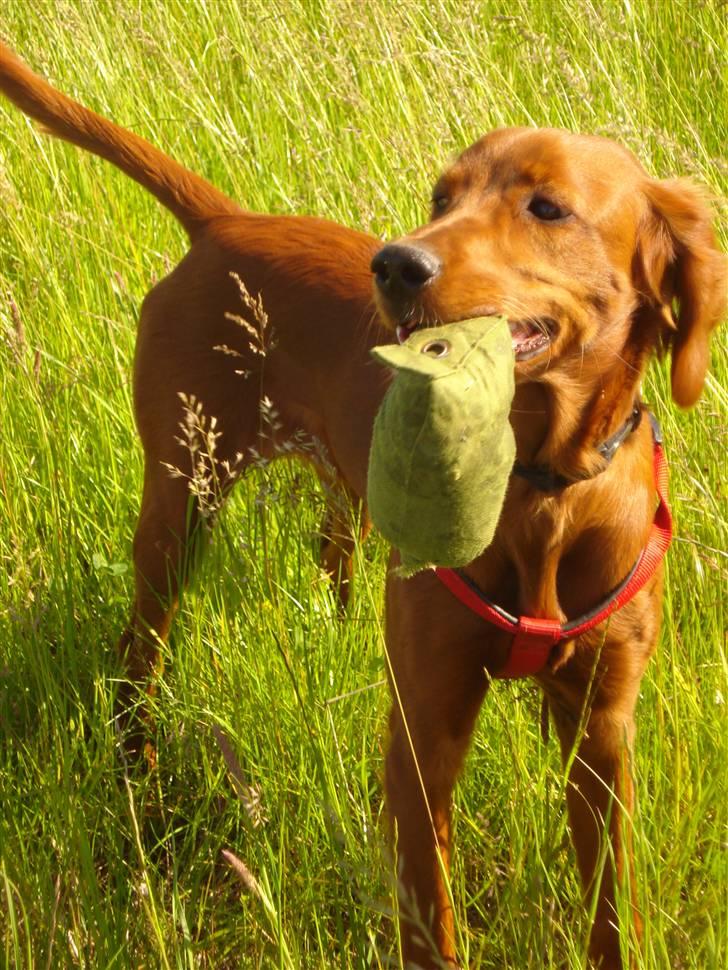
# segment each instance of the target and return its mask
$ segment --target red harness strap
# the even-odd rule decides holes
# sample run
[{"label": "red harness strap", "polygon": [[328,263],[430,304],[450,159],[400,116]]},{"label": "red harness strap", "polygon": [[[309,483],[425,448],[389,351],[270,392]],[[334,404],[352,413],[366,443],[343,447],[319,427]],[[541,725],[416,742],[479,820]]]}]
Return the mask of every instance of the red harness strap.
[{"label": "red harness strap", "polygon": [[630,601],[654,573],[669,547],[672,537],[672,521],[667,499],[668,471],[659,430],[653,419],[654,448],[653,453],[654,480],[659,501],[648,541],[633,569],[614,591],[591,611],[563,624],[555,620],[526,617],[516,618],[492,602],[464,574],[452,569],[438,567],[435,571],[438,579],[466,606],[485,620],[513,636],[510,652],[505,666],[493,676],[499,678],[514,678],[535,674],[545,666],[553,646],[561,641],[573,639],[602,623],[607,617]]}]

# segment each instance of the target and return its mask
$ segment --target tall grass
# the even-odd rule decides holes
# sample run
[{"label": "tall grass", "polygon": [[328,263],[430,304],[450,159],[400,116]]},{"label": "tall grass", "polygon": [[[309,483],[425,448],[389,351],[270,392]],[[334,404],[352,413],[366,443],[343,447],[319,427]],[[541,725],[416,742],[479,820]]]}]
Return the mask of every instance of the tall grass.
[{"label": "tall grass", "polygon": [[[136,312],[145,292],[185,251],[180,227],[132,182],[99,160],[47,139],[6,103],[0,104],[0,560],[0,942],[8,967],[393,967],[398,959],[380,780],[388,703],[380,641],[384,548],[375,539],[361,549],[356,597],[345,620],[339,617],[314,552],[323,502],[308,474],[291,465],[246,479],[225,511],[198,580],[185,598],[170,646],[158,704],[160,770],[144,779],[126,768],[118,748],[111,711],[118,675],[112,647],[129,609],[131,541],[142,468],[131,415],[129,381]],[[389,237],[423,222],[430,185],[448,158],[491,127],[508,124],[551,125],[612,135],[634,149],[655,175],[695,175],[719,197],[725,192],[725,6],[717,2],[593,2],[317,0],[59,1],[36,8],[24,0],[0,0],[0,28],[7,41],[57,86],[153,141],[252,208],[268,212],[315,213]],[[713,373],[701,404],[687,415],[671,406],[664,365],[654,367],[645,390],[666,430],[679,538],[670,554],[663,635],[640,696],[634,831],[646,937],[640,967],[717,970],[727,965],[725,828],[726,814],[725,512],[725,352],[715,341]],[[453,884],[463,962],[482,968],[583,968],[587,928],[565,823],[562,775],[555,746],[539,740],[536,690],[523,683],[497,685],[483,713],[455,808],[457,839]]]}]

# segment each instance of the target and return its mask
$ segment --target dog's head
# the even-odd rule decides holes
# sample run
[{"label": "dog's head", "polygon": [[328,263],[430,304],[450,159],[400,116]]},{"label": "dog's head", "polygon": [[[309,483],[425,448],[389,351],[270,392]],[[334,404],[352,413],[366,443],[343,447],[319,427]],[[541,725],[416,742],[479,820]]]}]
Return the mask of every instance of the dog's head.
[{"label": "dog's head", "polygon": [[726,259],[716,247],[709,209],[701,191],[687,180],[661,181],[650,178],[630,152],[607,139],[569,134],[561,131],[518,128],[494,131],[467,149],[439,179],[433,192],[431,222],[380,250],[373,260],[376,299],[382,318],[403,336],[415,327],[441,324],[491,313],[504,313],[510,321],[518,382],[606,381],[615,361],[628,368],[637,381],[651,352],[664,344],[672,350],[672,396],[682,407],[694,404],[701,392],[707,370],[709,337],[726,307]]}]

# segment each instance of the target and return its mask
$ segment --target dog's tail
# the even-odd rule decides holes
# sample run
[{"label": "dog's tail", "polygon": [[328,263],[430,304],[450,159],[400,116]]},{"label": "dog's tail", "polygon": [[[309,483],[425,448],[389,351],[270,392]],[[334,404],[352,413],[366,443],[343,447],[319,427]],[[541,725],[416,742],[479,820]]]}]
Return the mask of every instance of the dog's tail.
[{"label": "dog's tail", "polygon": [[58,91],[34,73],[5,45],[0,42],[0,90],[25,113],[40,123],[51,134],[110,161],[145,188],[170,210],[193,239],[209,218],[216,215],[241,213],[242,209],[201,177],[186,169],[142,138],[103,118]]}]

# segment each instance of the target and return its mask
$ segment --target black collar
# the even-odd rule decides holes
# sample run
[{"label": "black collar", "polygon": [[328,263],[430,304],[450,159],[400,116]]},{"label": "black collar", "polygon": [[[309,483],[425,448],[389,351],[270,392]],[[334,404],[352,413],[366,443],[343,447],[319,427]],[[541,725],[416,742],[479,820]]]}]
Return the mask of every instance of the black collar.
[{"label": "black collar", "polygon": [[[583,479],[570,479],[554,471],[546,466],[525,466],[516,461],[512,469],[512,474],[524,479],[535,488],[544,492],[559,491]],[[604,470],[611,461],[619,447],[640,424],[642,414],[642,410],[639,404],[635,404],[631,414],[620,428],[597,447],[597,451],[605,461],[605,465],[597,474]]]}]

